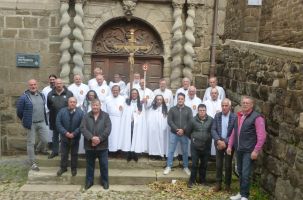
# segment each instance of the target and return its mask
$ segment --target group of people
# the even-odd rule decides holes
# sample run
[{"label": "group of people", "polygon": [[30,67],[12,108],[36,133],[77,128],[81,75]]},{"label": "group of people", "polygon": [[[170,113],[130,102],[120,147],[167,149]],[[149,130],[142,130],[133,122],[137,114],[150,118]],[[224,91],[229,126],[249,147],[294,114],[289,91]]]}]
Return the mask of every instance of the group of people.
[{"label": "group of people", "polygon": [[[145,80],[141,78],[139,73],[135,73],[132,83],[125,84],[118,73],[114,75],[114,80],[107,84],[100,68],[95,68],[94,73],[94,78],[88,81],[88,85],[84,84],[80,75],[74,75],[74,83],[65,88],[63,81],[54,75],[49,75],[49,85],[39,93],[37,81],[33,79],[28,81],[28,89],[19,99],[17,105],[17,114],[27,131],[27,151],[32,170],[39,170],[35,158],[35,137],[38,132],[40,141],[36,148],[43,152],[48,142],[52,142],[52,151],[48,159],[58,156],[60,148],[61,159],[60,168],[56,174],[60,176],[67,171],[69,151],[71,155],[71,175],[76,177],[78,154],[85,153],[86,157],[86,178],[85,189],[90,188],[93,184],[94,177],[95,159],[99,159],[101,178],[101,184],[105,190],[109,188],[108,174],[108,152],[116,152],[120,150],[126,153],[127,161],[138,161],[138,154],[146,153],[152,156],[167,157],[167,163],[163,173],[165,176],[171,172],[175,155],[182,154],[184,172],[189,175],[188,187],[192,187],[196,183],[197,173],[199,174],[199,182],[205,185],[208,159],[210,155],[216,155],[217,183],[213,191],[221,190],[223,166],[225,161],[225,189],[230,191],[233,150],[237,149],[237,162],[240,178],[240,194],[230,198],[246,200],[249,195],[249,179],[252,163],[257,157],[265,141],[265,127],[263,117],[253,109],[253,99],[247,96],[243,97],[241,102],[242,108],[241,112],[235,114],[231,112],[231,101],[225,97],[224,89],[217,85],[217,80],[214,76],[209,79],[210,86],[205,92],[203,101],[196,94],[196,88],[190,84],[190,80],[186,77],[182,81],[182,87],[177,90],[174,98],[172,91],[168,88],[164,79],[159,80],[159,89],[152,91],[145,86]],[[188,167],[188,156],[192,157],[192,169]],[[51,141],[49,139],[52,134]]]}]

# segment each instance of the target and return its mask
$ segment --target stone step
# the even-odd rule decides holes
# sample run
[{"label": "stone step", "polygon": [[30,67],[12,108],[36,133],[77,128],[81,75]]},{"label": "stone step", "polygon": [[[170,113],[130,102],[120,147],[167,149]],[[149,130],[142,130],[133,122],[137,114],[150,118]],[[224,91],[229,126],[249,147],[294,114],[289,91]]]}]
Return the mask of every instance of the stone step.
[{"label": "stone step", "polygon": [[[174,167],[169,175],[163,175],[163,168],[147,169],[109,169],[109,177],[110,185],[145,185],[157,181],[163,181],[170,182],[173,180],[182,180],[187,181],[189,177],[185,173],[182,168]],[[52,185],[84,185],[85,179],[85,169],[83,168],[78,169],[77,177],[72,177],[69,170],[60,177],[56,177],[56,173],[59,168],[57,167],[40,167],[40,171],[38,172],[30,170],[28,174],[28,179],[27,184],[38,185],[43,185],[47,184]],[[207,177],[208,182],[215,182],[215,172],[208,172]],[[99,171],[97,168],[95,171],[95,178],[94,182],[96,185],[99,184]]]},{"label": "stone step", "polygon": [[[140,157],[138,162],[130,161],[132,162],[127,162],[125,159],[121,158],[109,158],[108,164],[110,169],[148,169],[161,168],[165,168],[166,164],[166,161],[162,160],[152,160],[146,157],[142,157],[141,159]],[[47,156],[43,156],[39,155],[37,157],[37,162],[39,166],[44,167],[56,167],[60,166],[60,157],[58,156],[52,159],[48,159]],[[78,160],[78,168],[85,168],[86,166],[86,161],[85,159],[82,155]],[[215,162],[209,161],[208,164],[208,171],[215,171]],[[182,166],[182,162],[181,162],[176,159],[175,158],[173,165],[175,167]],[[98,166],[98,160],[96,160],[96,166]]]}]

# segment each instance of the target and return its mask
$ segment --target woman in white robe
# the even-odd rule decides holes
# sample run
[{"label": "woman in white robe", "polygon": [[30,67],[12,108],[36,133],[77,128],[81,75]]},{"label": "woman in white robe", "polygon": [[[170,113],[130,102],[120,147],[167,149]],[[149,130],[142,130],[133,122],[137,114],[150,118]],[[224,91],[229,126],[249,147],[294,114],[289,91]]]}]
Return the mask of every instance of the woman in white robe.
[{"label": "woman in white robe", "polygon": [[167,141],[168,132],[167,115],[168,112],[166,104],[164,99],[162,95],[157,95],[154,99],[148,113],[148,121],[147,119],[148,125],[147,124],[148,130],[148,151],[149,155],[154,156],[159,156],[164,157],[164,155],[166,155],[167,144],[165,144],[165,141]]},{"label": "woman in white robe", "polygon": [[131,98],[126,100],[124,107],[122,116],[121,121],[120,129],[122,132],[119,139],[118,147],[123,151],[128,152],[127,157],[127,161],[133,160],[138,161],[137,153],[142,153],[147,152],[147,137],[146,122],[145,111],[143,106],[140,101],[139,93],[137,89],[133,88],[131,91]]}]

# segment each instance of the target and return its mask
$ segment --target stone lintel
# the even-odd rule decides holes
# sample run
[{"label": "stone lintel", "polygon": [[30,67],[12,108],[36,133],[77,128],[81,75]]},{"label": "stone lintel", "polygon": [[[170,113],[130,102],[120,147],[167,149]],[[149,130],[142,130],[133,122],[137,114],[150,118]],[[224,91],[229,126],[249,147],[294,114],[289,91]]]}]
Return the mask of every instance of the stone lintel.
[{"label": "stone lintel", "polygon": [[172,3],[175,4],[185,4],[186,0],[172,0]]},{"label": "stone lintel", "polygon": [[205,0],[187,0],[187,4],[194,5],[204,5],[205,4]]}]

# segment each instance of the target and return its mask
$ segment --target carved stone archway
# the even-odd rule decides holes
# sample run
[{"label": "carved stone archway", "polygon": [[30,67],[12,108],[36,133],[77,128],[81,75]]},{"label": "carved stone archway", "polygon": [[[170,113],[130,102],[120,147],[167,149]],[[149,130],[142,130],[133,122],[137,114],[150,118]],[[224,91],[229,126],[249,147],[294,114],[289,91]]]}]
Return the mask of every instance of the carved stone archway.
[{"label": "carved stone archway", "polygon": [[129,21],[124,18],[116,18],[118,19],[111,20],[98,29],[93,40],[92,51],[92,70],[97,67],[101,67],[107,80],[112,80],[114,73],[120,73],[125,81],[129,82],[128,71],[129,73],[128,52],[123,48],[117,48],[116,45],[127,45],[129,36],[130,28],[135,30],[136,45],[148,45],[149,49],[139,50],[135,55],[135,70],[143,76],[143,72],[141,68],[144,63],[147,63],[151,66],[147,73],[147,81],[152,89],[156,88],[158,85],[158,80],[163,76],[163,43],[158,33],[148,24],[138,19],[133,19]]}]

